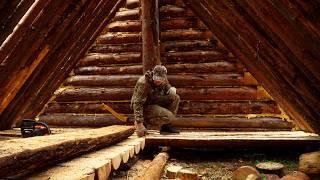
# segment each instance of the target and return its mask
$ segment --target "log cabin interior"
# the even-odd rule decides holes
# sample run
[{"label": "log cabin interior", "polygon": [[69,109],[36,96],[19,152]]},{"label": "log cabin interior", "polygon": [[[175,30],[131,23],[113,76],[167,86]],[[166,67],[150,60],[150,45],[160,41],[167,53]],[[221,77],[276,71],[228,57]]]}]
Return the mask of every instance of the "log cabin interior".
[{"label": "log cabin interior", "polygon": [[[149,0],[6,0],[0,2],[0,140],[3,144],[0,148],[0,178],[61,179],[107,179],[112,171],[115,171],[146,146],[160,146],[198,148],[249,147],[282,147],[311,146],[320,147],[320,0],[260,0],[256,1],[242,0]],[[151,130],[149,135],[140,139],[134,134],[133,113],[129,106],[135,84],[140,76],[159,63],[167,66],[169,82],[176,88],[181,99],[177,117],[172,124],[182,130],[179,135],[160,135],[157,131]],[[23,119],[31,119],[48,124],[51,129],[51,135],[26,138],[21,138],[20,127]],[[129,117],[129,121],[125,123],[104,109],[105,103],[118,113]],[[156,179],[153,172],[143,179]],[[168,155],[162,155],[157,158],[166,160]]]}]

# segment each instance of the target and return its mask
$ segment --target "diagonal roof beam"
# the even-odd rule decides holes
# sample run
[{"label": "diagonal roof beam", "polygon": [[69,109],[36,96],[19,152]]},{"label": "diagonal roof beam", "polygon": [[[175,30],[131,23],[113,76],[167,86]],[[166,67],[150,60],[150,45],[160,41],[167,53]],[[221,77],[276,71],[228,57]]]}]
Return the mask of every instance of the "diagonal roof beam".
[{"label": "diagonal roof beam", "polygon": [[[313,72],[313,70],[305,66],[301,67],[296,65],[293,60],[301,64],[304,59],[291,52],[292,57],[280,49],[278,45],[287,45],[274,38],[280,36],[279,31],[275,29],[273,33],[278,36],[272,36],[259,21],[252,16],[246,7],[241,7],[245,3],[249,4],[253,1],[238,1],[243,3],[239,3],[235,0],[226,1],[222,0],[183,0],[202,20],[209,28],[221,41],[229,49],[245,64],[248,69],[273,97],[285,111],[289,115],[293,118],[302,130],[320,133],[320,117],[319,104],[320,94],[318,88],[314,83],[318,77],[314,76],[318,72]],[[266,0],[260,0],[254,4],[262,3],[259,6],[267,9],[272,7],[261,2]],[[271,29],[271,24],[263,24],[269,29]],[[318,44],[312,44],[313,48]],[[290,47],[286,46],[287,49],[291,50]],[[311,75],[316,78],[310,78]]]}]

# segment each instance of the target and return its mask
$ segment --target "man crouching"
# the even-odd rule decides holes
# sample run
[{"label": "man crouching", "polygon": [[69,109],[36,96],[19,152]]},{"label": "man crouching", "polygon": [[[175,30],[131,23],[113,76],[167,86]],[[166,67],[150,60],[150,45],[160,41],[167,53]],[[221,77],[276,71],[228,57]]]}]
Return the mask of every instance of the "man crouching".
[{"label": "man crouching", "polygon": [[171,126],[171,122],[175,117],[177,113],[180,100],[180,97],[176,93],[176,89],[169,84],[167,77],[167,70],[164,66],[160,65],[156,65],[152,71],[148,71],[137,81],[131,101],[131,107],[134,112],[135,124],[136,132],[139,137],[146,135],[147,131],[146,126],[147,128],[154,127],[160,127],[160,134],[169,133],[179,133],[176,129]]}]

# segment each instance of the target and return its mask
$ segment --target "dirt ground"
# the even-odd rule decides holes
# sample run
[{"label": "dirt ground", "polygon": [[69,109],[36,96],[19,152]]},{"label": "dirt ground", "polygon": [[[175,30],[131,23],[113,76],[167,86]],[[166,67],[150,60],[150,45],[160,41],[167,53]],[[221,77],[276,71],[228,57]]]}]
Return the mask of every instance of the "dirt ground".
[{"label": "dirt ground", "polygon": [[[274,149],[251,150],[235,149],[221,149],[217,150],[195,149],[171,149],[169,152],[170,157],[165,167],[172,165],[178,165],[186,168],[190,168],[197,172],[203,180],[226,180],[231,179],[233,171],[240,167],[245,165],[254,166],[260,162],[272,161],[281,163],[285,165],[285,174],[289,173],[297,169],[298,165],[298,159],[300,154],[305,152],[302,150],[282,149],[276,148]],[[123,166],[117,171],[112,173],[111,179],[117,180],[128,179],[133,179],[142,174],[159,150],[157,149],[145,149],[139,156],[134,158],[127,164]],[[163,173],[162,179],[167,179]]]}]

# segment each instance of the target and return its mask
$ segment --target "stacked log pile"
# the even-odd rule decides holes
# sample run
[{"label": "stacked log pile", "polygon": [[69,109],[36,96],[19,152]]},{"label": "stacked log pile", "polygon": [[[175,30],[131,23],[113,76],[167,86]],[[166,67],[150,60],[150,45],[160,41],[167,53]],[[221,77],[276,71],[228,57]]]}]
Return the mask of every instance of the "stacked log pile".
[{"label": "stacked log pile", "polygon": [[[168,78],[171,84],[177,88],[177,92],[181,97],[181,103],[178,112],[179,116],[200,116],[200,120],[208,121],[212,115],[225,117],[226,116],[241,117],[241,123],[249,113],[255,116],[269,116],[271,121],[280,123],[279,129],[283,127],[282,120],[278,118],[281,113],[277,105],[252,76],[247,71],[243,64],[226,49],[214,36],[195,14],[179,0],[159,0],[160,33],[160,45],[161,63],[166,65],[168,69]],[[139,1],[127,1],[126,6],[117,13],[113,20],[105,29],[84,57],[78,63],[70,77],[65,80],[63,87],[57,90],[51,102],[50,101],[39,117],[49,123],[54,122],[67,122],[63,125],[91,125],[83,121],[89,122],[88,117],[99,120],[99,124],[91,122],[94,126],[116,124],[121,124],[102,109],[101,102],[108,104],[118,112],[129,115],[133,113],[129,106],[134,86],[143,71],[142,60],[142,39]],[[191,127],[182,123],[176,123],[182,126]],[[277,129],[277,125],[272,127]],[[285,129],[290,128],[288,125]]]}]

